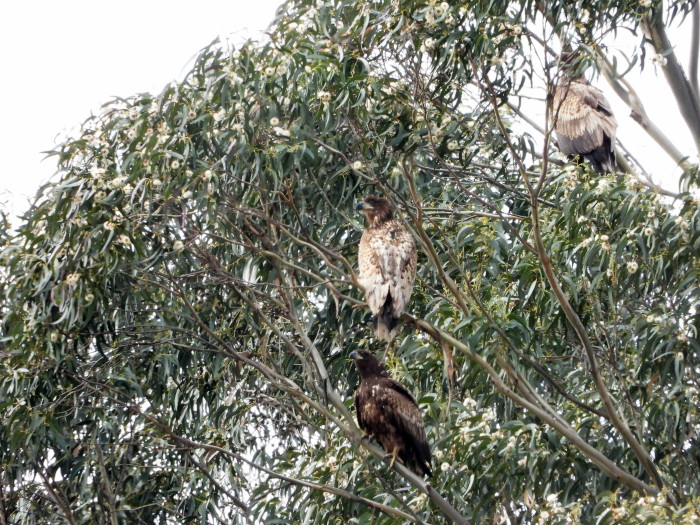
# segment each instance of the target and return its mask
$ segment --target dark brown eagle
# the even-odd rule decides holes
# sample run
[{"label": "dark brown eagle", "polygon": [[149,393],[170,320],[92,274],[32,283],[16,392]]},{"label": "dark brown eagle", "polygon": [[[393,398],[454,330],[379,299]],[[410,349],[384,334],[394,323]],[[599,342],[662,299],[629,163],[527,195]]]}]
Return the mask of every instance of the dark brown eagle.
[{"label": "dark brown eagle", "polygon": [[376,335],[383,340],[391,341],[395,335],[398,321],[405,310],[410,298],[415,280],[417,256],[415,243],[412,236],[393,215],[389,202],[380,196],[369,195],[355,207],[364,213],[370,226],[364,231],[360,241],[358,258],[359,270],[359,282],[364,289],[367,302],[373,315],[373,327]]},{"label": "dark brown eagle", "polygon": [[588,84],[583,76],[571,80],[565,71],[562,80],[555,90],[553,111],[555,132],[560,151],[570,157],[581,156],[587,159],[597,173],[611,173],[618,170],[614,152],[617,123],[608,101],[600,90]]},{"label": "dark brown eagle", "polygon": [[355,393],[355,402],[358,424],[368,437],[376,439],[392,459],[391,466],[397,459],[419,476],[431,476],[431,455],[421,414],[415,399],[403,385],[391,378],[376,358],[367,351],[354,351],[349,356],[355,363],[361,378],[360,384]]}]

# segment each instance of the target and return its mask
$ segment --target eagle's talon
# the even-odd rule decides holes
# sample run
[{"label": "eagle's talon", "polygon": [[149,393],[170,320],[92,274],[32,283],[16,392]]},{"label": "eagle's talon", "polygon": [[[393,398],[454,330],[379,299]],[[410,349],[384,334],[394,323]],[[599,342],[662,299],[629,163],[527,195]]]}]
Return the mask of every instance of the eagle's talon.
[{"label": "eagle's talon", "polygon": [[[398,449],[394,449],[394,451],[390,454],[388,454],[384,457],[390,457],[391,461],[388,468],[392,469],[396,460],[397,460],[398,453]],[[399,457],[399,462],[403,463],[400,458]]]}]

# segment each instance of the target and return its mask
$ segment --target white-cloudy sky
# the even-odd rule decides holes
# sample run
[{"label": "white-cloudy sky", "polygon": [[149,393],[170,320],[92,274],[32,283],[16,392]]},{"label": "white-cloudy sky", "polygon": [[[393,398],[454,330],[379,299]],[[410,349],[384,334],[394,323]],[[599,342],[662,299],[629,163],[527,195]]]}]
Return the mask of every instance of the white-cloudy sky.
[{"label": "white-cloudy sky", "polygon": [[1,117],[0,134],[0,205],[15,213],[22,212],[41,184],[53,175],[55,161],[51,158],[43,162],[43,151],[49,150],[66,134],[76,129],[92,112],[97,113],[101,105],[116,96],[127,96],[140,92],[160,92],[167,82],[181,78],[197,53],[219,35],[230,36],[235,42],[256,36],[268,27],[281,0],[199,0],[195,2],[178,0],[123,0],[116,2],[97,0],[41,0],[37,1],[7,1],[0,10],[0,66],[2,73],[0,84]]},{"label": "white-cloudy sky", "polygon": [[[0,175],[0,203],[14,214],[22,212],[41,184],[54,174],[54,159],[43,160],[42,151],[49,150],[103,104],[116,96],[127,96],[143,91],[159,92],[166,83],[183,76],[197,52],[221,34],[237,42],[257,35],[269,25],[281,0],[200,0],[196,3],[177,0],[124,0],[117,2],[94,0],[41,0],[32,2],[6,2],[0,12],[0,48],[2,119],[0,130],[0,156],[3,160]],[[601,79],[596,83],[608,94],[620,124],[619,136],[654,172],[655,180],[676,191],[678,171],[629,118],[629,111],[611,92],[609,87]],[[636,84],[650,114],[679,143],[682,151],[692,153],[692,142],[679,121],[669,117],[677,112],[675,104],[662,97],[663,82],[656,78],[661,73],[648,66],[643,79]],[[682,56],[687,57],[687,32],[674,29],[671,34]],[[615,44],[629,52],[621,36]]]}]

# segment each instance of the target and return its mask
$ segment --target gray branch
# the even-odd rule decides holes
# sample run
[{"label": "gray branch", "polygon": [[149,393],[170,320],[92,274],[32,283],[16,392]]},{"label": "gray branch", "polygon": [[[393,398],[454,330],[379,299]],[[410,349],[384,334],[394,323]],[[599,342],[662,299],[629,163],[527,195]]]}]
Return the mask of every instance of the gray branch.
[{"label": "gray branch", "polygon": [[662,5],[651,14],[643,19],[641,25],[646,37],[653,45],[657,53],[665,55],[666,63],[662,68],[668,84],[677,102],[680,112],[686,123],[693,137],[698,152],[700,152],[700,102],[694,89],[688,80],[668,38],[663,22],[662,11]]},{"label": "gray branch", "polygon": [[700,96],[700,91],[698,69],[698,64],[700,49],[700,7],[699,2],[695,2],[691,12],[692,20],[692,31],[690,53],[689,68],[690,82],[696,96],[696,97]]},{"label": "gray branch", "polygon": [[602,72],[608,82],[616,93],[631,110],[631,117],[654,139],[676,164],[680,165],[684,170],[688,168],[686,159],[688,157],[682,153],[673,143],[649,117],[637,93],[625,79],[617,76],[614,71],[612,65],[600,48],[595,50],[598,57]]}]

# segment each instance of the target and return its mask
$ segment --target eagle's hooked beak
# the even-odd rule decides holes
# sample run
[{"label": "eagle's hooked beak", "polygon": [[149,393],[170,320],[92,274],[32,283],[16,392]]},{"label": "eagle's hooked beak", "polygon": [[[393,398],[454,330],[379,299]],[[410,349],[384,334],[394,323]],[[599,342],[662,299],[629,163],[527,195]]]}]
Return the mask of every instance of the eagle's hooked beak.
[{"label": "eagle's hooked beak", "polygon": [[358,358],[358,356],[355,351],[353,351],[349,354],[348,358],[353,360]]},{"label": "eagle's hooked beak", "polygon": [[363,210],[364,206],[363,202],[358,202],[355,207],[356,212],[357,211],[359,211]]}]

